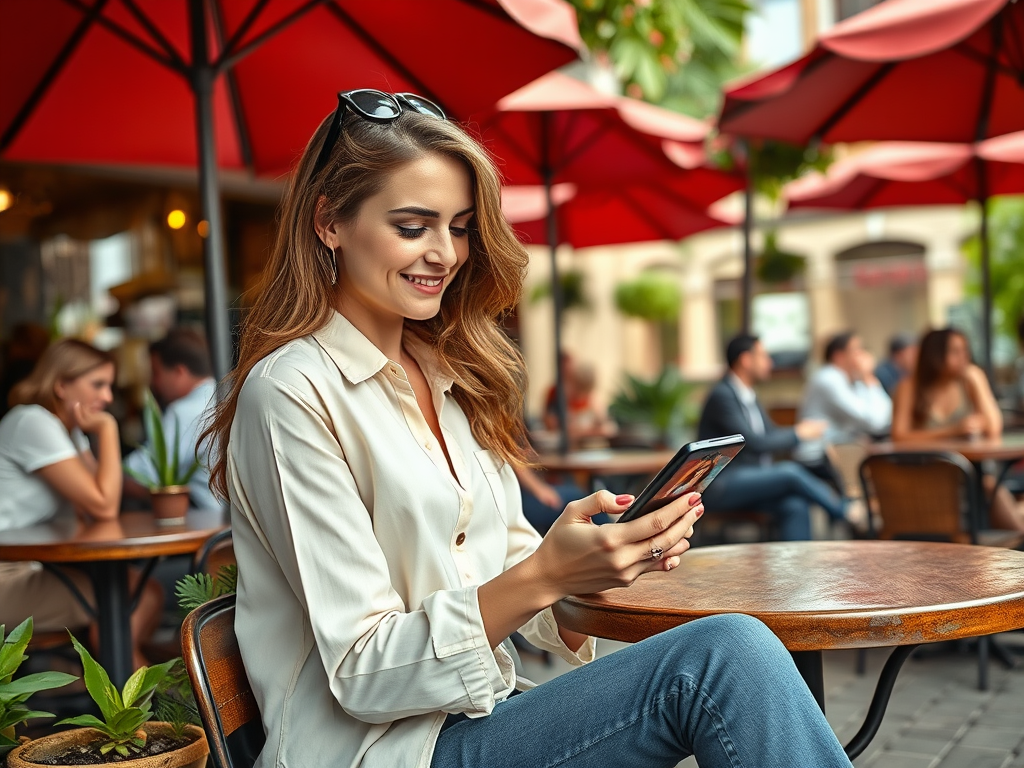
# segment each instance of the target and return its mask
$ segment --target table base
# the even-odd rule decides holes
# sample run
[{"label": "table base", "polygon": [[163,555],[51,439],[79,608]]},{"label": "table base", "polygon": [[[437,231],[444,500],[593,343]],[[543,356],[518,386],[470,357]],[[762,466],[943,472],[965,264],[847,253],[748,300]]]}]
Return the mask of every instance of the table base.
[{"label": "table base", "polygon": [[[848,757],[852,760],[861,754],[878,732],[898,674],[904,662],[919,646],[915,645],[903,645],[895,648],[886,662],[881,673],[864,722],[857,733],[844,748]],[[824,714],[825,708],[823,663],[823,651],[793,651],[791,653],[798,670]]]}]

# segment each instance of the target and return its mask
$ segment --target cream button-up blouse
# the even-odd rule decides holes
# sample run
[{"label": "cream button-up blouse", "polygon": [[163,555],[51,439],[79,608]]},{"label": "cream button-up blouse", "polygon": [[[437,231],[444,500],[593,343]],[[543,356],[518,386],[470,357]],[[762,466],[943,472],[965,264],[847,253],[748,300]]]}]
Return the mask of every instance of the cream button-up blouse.
[{"label": "cream button-up blouse", "polygon": [[[234,544],[240,572],[236,625],[243,660],[260,708],[267,741],[257,767],[428,768],[445,712],[483,717],[517,685],[514,664],[504,646],[489,647],[477,602],[477,587],[534,552],[541,539],[522,514],[519,490],[513,472],[474,439],[466,416],[450,394],[452,378],[428,348],[407,334],[406,347],[427,377],[456,476],[423,417],[403,368],[389,359],[337,312],[323,330],[283,346],[253,367],[241,390],[226,452]],[[562,643],[549,608],[520,630],[529,641],[577,665],[594,658],[592,638],[575,654]]]}]

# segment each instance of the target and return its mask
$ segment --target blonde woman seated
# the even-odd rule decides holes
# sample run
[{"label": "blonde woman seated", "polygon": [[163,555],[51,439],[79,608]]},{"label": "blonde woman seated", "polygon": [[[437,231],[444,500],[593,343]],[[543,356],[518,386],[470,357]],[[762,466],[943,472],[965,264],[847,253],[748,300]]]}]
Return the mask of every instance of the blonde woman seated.
[{"label": "blonde woman seated", "polygon": [[[918,444],[949,439],[998,439],[1001,435],[1003,426],[1001,413],[984,372],[972,362],[967,339],[960,331],[949,328],[929,331],[921,340],[916,368],[913,374],[900,382],[895,394],[892,430],[893,442]],[[1024,531],[1024,512],[1006,489],[1000,486],[991,502],[991,526],[998,528]]]},{"label": "blonde woman seated", "polygon": [[[88,521],[110,521],[118,517],[121,497],[121,462],[118,425],[106,409],[112,400],[115,366],[111,356],[77,340],[65,339],[50,346],[27,378],[14,387],[10,396],[11,409],[0,422],[0,532],[44,522],[62,513],[75,514]],[[0,623],[12,627],[32,615],[36,633],[91,625],[92,617],[58,577],[35,562],[0,562]],[[136,644],[150,635],[155,628],[162,602],[160,586],[150,581],[131,620]],[[85,573],[69,567],[64,572],[86,599],[92,600],[92,588]],[[86,434],[94,435],[99,455],[93,455]],[[146,664],[136,645],[134,655],[136,665]]]}]

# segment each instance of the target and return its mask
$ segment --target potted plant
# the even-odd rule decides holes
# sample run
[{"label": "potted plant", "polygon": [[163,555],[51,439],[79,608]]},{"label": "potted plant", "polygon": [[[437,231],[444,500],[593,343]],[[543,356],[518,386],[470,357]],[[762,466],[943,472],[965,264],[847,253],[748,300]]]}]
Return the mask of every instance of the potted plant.
[{"label": "potted plant", "polygon": [[656,378],[650,381],[627,375],[626,385],[614,398],[609,407],[609,413],[620,426],[620,434],[632,434],[638,438],[643,438],[645,430],[648,441],[656,447],[664,447],[674,442],[673,437],[689,422],[693,422],[692,408],[688,408],[688,401],[696,386],[682,379],[677,369],[667,365]]},{"label": "potted plant", "polygon": [[31,639],[33,630],[33,619],[29,617],[13,629],[9,635],[4,636],[5,625],[0,624],[0,718],[0,764],[3,764],[3,756],[19,745],[14,728],[32,718],[53,718],[54,714],[30,709],[26,703],[29,697],[38,692],[64,686],[78,679],[73,675],[52,671],[25,675],[16,680],[12,678],[20,666],[27,658],[25,651]]},{"label": "potted plant", "polygon": [[131,477],[149,489],[155,518],[159,521],[168,524],[181,523],[185,518],[189,503],[189,482],[199,467],[199,461],[195,457],[189,466],[179,466],[180,426],[176,419],[173,441],[169,443],[163,427],[162,412],[151,391],[147,389],[144,396],[143,415],[144,425],[152,447],[146,445],[138,446],[149,458],[155,471],[155,480],[126,468]]},{"label": "potted plant", "polygon": [[119,692],[111,682],[106,672],[72,635],[72,643],[82,662],[87,691],[99,709],[101,718],[86,714],[59,721],[57,725],[77,725],[82,727],[45,736],[17,747],[8,755],[8,768],[37,768],[41,765],[55,766],[116,764],[129,768],[204,768],[209,750],[204,732],[195,725],[153,721],[152,699],[157,688],[180,660],[176,659],[151,667],[142,667],[131,676]]}]

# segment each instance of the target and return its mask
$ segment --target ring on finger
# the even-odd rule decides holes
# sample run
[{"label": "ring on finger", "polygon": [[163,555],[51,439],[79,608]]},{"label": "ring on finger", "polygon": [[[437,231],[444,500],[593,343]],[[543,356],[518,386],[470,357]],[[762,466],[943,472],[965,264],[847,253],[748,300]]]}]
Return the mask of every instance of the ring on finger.
[{"label": "ring on finger", "polygon": [[664,550],[656,545],[652,545],[650,552],[650,557],[656,560],[660,560],[664,554]]}]

